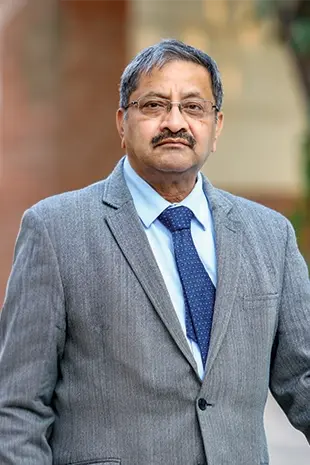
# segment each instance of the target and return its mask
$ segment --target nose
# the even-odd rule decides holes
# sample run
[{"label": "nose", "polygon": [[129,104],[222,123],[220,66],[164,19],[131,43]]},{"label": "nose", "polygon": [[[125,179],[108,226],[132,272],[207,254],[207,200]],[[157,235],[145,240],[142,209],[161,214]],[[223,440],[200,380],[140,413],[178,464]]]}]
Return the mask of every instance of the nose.
[{"label": "nose", "polygon": [[168,128],[171,132],[175,133],[181,130],[187,131],[189,128],[189,126],[186,120],[180,110],[179,106],[176,101],[172,106],[171,110],[165,114],[165,116],[160,125],[160,130],[165,130],[163,129]]}]

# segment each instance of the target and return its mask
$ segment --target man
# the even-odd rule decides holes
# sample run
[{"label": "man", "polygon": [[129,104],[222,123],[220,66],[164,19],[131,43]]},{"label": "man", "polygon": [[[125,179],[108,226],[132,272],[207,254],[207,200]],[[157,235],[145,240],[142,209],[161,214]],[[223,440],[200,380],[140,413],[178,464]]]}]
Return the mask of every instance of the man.
[{"label": "man", "polygon": [[215,62],[205,53],[175,40],[165,40],[139,53],[123,72],[120,88],[120,108],[117,112],[117,126],[126,155],[107,179],[84,189],[44,200],[25,212],[16,247],[14,263],[1,320],[0,383],[0,465],[62,465],[66,464],[127,465],[264,465],[269,464],[263,422],[263,414],[269,387],[291,422],[310,442],[310,285],[306,265],[297,248],[293,228],[283,216],[264,207],[214,188],[199,170],[214,150],[223,125],[221,79]]}]

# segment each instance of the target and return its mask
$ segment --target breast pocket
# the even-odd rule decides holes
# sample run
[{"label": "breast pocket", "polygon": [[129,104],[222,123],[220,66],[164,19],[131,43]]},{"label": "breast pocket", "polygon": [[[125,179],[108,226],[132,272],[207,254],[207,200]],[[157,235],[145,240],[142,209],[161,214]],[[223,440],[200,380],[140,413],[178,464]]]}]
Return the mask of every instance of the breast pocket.
[{"label": "breast pocket", "polygon": [[264,383],[269,370],[269,366],[273,343],[277,327],[279,296],[275,294],[260,295],[244,296],[236,300],[232,314],[229,323],[229,328],[226,336],[225,355],[226,360],[229,358],[231,370],[235,374],[231,381],[232,385],[237,382],[244,383],[245,377],[247,383],[251,383],[254,390],[256,385],[253,380],[262,379]]},{"label": "breast pocket", "polygon": [[66,465],[119,465],[121,464],[121,460],[118,458],[108,458],[106,459],[96,459],[83,461],[73,462],[72,463]]},{"label": "breast pocket", "polygon": [[279,294],[267,294],[269,295],[247,296],[243,298],[242,310],[239,317],[239,323],[243,330],[241,330],[245,339],[248,340],[250,352],[255,359],[264,359],[269,358],[275,335],[277,330],[278,318],[279,298]]},{"label": "breast pocket", "polygon": [[264,334],[273,337],[275,333],[277,323],[279,302],[279,294],[268,294],[266,295],[244,296],[243,299],[243,318],[251,332]]}]

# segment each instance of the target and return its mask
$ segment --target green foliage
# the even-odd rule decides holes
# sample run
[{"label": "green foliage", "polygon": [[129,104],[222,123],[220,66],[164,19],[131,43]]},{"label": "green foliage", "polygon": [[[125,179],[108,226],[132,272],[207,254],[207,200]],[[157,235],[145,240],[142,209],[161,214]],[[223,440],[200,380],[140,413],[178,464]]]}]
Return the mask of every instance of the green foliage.
[{"label": "green foliage", "polygon": [[310,53],[310,18],[300,18],[295,20],[294,20],[291,26],[291,46],[295,49],[296,53],[307,57]]},{"label": "green foliage", "polygon": [[[305,172],[305,185],[306,195],[310,200],[310,128],[309,126],[303,145],[304,160]],[[310,216],[310,211],[308,213]]]},{"label": "green foliage", "polygon": [[290,220],[295,229],[298,243],[302,243],[302,231],[305,225],[306,220],[306,216],[304,210],[301,208],[295,210],[295,212],[291,215]]},{"label": "green foliage", "polygon": [[269,17],[273,14],[275,13],[275,0],[255,0],[256,5],[256,9],[258,16],[259,17],[264,18]]}]

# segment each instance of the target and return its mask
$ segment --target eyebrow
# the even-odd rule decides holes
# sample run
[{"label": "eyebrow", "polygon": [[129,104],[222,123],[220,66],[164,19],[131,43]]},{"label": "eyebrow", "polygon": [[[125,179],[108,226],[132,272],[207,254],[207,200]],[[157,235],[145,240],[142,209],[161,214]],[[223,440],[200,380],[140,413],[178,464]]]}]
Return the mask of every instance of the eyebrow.
[{"label": "eyebrow", "polygon": [[199,98],[203,99],[203,98],[200,93],[201,92],[195,91],[197,92],[192,91],[192,92],[187,93],[183,95],[183,99],[194,98]]},{"label": "eyebrow", "polygon": [[164,99],[168,99],[170,98],[166,96],[168,95],[165,95],[159,92],[149,91],[151,92],[149,92],[142,96],[145,97],[159,97]]},{"label": "eyebrow", "polygon": [[[145,97],[157,97],[162,98],[168,100],[170,100],[169,96],[166,95],[160,92],[157,92],[151,91],[146,94],[142,96]],[[184,99],[193,98],[197,98],[204,99],[198,91],[193,91],[187,93],[182,96],[182,100]]]}]

